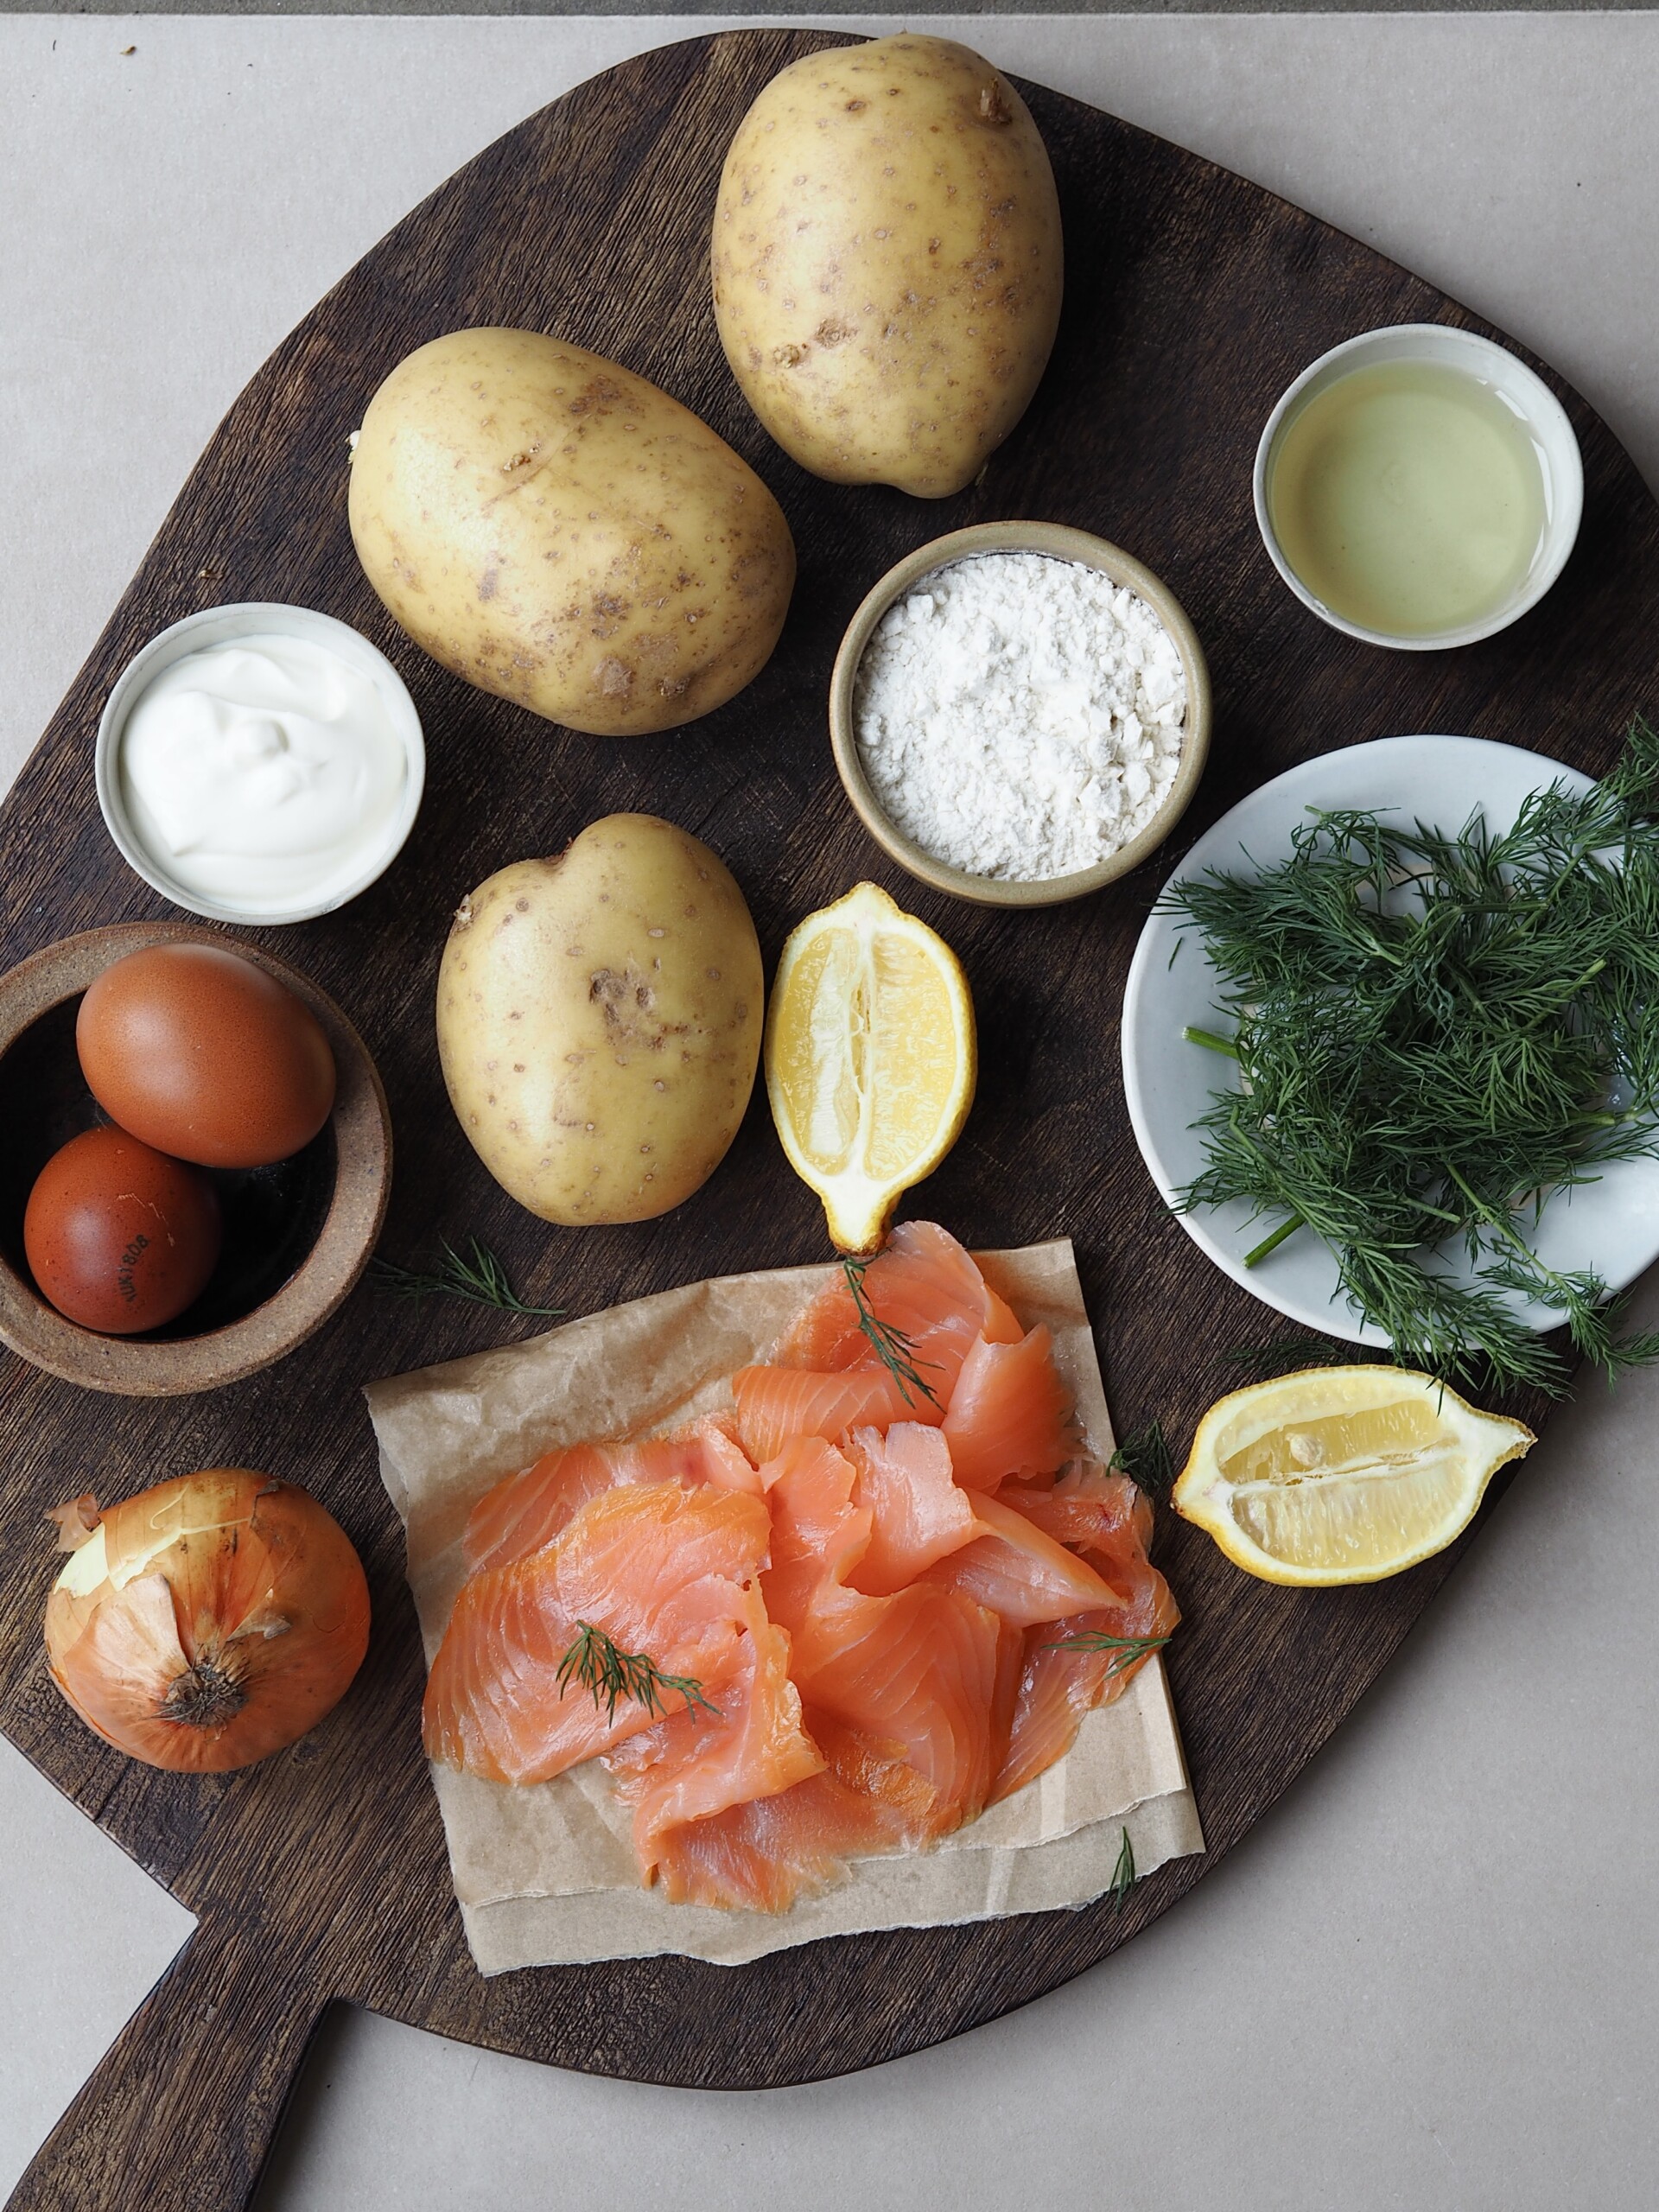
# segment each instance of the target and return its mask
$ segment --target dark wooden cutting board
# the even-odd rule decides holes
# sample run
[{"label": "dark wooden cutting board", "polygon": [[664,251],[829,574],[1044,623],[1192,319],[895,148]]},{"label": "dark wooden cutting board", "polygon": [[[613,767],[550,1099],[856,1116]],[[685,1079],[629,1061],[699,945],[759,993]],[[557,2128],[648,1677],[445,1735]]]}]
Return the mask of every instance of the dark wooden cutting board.
[{"label": "dark wooden cutting board", "polygon": [[[1118,1071],[1117,1007],[1137,930],[1178,850],[1251,787],[1314,752],[1400,731],[1469,731],[1602,769],[1630,714],[1659,702],[1650,610],[1659,602],[1659,509],[1592,410],[1547,370],[1582,439],[1587,490],[1580,549],[1541,607],[1488,645],[1450,654],[1386,653],[1340,639],[1299,607],[1272,571],[1251,519],[1250,460],[1272,402],[1309,358],[1367,326],[1419,319],[1487,327],[1420,280],[1267,193],[1118,121],[1039,87],[1024,88],[1054,159],[1066,226],[1067,307],[1053,362],[1029,414],[971,492],[939,505],[813,480],[771,446],[729,379],[708,304],[705,238],[724,149],[744,109],[775,70],[836,35],[754,29],[664,48],[577,89],[494,144],[394,230],[276,350],[223,423],[0,815],[3,965],[73,930],[168,911],[118,861],[93,799],[92,737],[103,701],[126,659],[157,629],[200,606],[250,598],[306,602],[356,624],[397,663],[425,719],[430,767],[423,815],[398,867],[340,915],[261,938],[339,998],[377,1056],[395,1116],[398,1177],[383,1249],[408,1261],[476,1231],[538,1302],[586,1312],[699,1276],[825,1256],[819,1210],[786,1168],[758,1096],[730,1156],[701,1194],[658,1224],[569,1233],[532,1221],[489,1182],[448,1112],[433,1049],[433,982],[450,911],[464,891],[509,860],[557,849],[589,819],[623,807],[663,813],[713,842],[748,893],[769,963],[792,922],[868,875],[941,930],[964,959],[984,1045],[979,1101],[957,1151],[910,1204],[981,1246],[1074,1236],[1121,1432],[1158,1413],[1178,1450],[1230,1377],[1222,1354],[1279,1325],[1205,1262],[1158,1199],[1128,1133]],[[1189,1889],[1300,1770],[1385,1663],[1457,1554],[1373,1588],[1303,1594],[1249,1581],[1188,1529],[1161,1516],[1158,1554],[1185,1615],[1168,1662],[1210,1853],[1166,1866],[1110,1909],[815,1944],[734,1970],[674,1959],[479,1978],[466,1955],[417,1731],[421,1652],[359,1384],[522,1332],[504,1316],[389,1301],[364,1286],[321,1334],[276,1370],[212,1396],[139,1403],[92,1396],[0,1357],[0,1725],[31,1760],[200,1918],[198,1931],[73,2105],[16,2192],[17,2206],[232,2209],[252,2186],[319,2012],[337,1998],[511,2053],[641,2080],[725,2088],[794,2083],[922,2048],[1045,1993],[1104,1956]],[[772,664],[727,709],[664,740],[594,741],[559,732],[446,676],[394,630],[359,574],[345,524],[346,441],[376,384],[408,349],[449,328],[493,322],[556,331],[627,363],[698,410],[761,471],[788,512],[801,556],[796,604]],[[824,705],[835,645],[862,592],[902,552],[950,527],[1019,516],[1081,524],[1142,556],[1184,601],[1207,649],[1217,694],[1211,765],[1175,847],[1101,897],[1043,913],[999,912],[944,901],[893,871],[862,833],[832,773]],[[123,1760],[67,1713],[43,1668],[39,1621],[54,1567],[41,1514],[83,1487],[117,1496],[195,1465],[256,1464],[315,1489],[365,1555],[377,1610],[371,1656],[346,1701],[313,1737],[241,1776],[175,1779]]]}]

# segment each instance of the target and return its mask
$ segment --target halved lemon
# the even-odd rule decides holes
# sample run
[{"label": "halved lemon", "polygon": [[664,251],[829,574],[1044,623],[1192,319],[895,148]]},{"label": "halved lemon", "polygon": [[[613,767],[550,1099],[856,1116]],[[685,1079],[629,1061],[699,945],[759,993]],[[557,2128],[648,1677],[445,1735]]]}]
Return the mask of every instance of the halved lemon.
[{"label": "halved lemon", "polygon": [[971,1104],[977,1071],[972,999],[959,962],[940,937],[868,881],[799,924],[783,948],[768,1011],[765,1046],[766,1084],[777,1130],[791,1166],[823,1202],[831,1239],[844,1252],[876,1250],[900,1194],[931,1172],[956,1141]]},{"label": "halved lemon", "polygon": [[1285,1585],[1329,1586],[1374,1581],[1402,1571],[1444,1548],[1469,1523],[1495,1471],[1528,1452],[1536,1438],[1518,1421],[1481,1412],[1433,1376],[1392,1367],[1355,1365],[1301,1371],[1233,1393],[1212,1406],[1198,1425],[1189,1459],[1172,1493],[1176,1510],[1211,1535],[1234,1563],[1257,1577]]}]

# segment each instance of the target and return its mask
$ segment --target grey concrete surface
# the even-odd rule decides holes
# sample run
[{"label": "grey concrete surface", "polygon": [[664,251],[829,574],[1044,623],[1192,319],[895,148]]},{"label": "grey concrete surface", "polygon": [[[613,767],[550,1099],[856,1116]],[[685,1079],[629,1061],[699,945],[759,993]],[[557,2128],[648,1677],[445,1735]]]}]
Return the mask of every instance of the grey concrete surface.
[{"label": "grey concrete surface", "polygon": [[154,1982],[194,1924],[192,1916],[117,1849],[3,1738],[0,1740],[0,2193],[7,2192],[50,2123],[68,2102],[143,1993]]},{"label": "grey concrete surface", "polygon": [[[393,16],[629,16],[637,13],[627,0],[593,0],[579,8],[558,4],[558,0],[360,0],[347,9],[331,0],[282,0],[257,12],[288,16],[390,15]],[[1094,6],[1076,10],[1068,0],[1037,0],[1022,12],[1039,15],[1093,14],[1204,15],[1421,13],[1421,0],[1097,0]],[[1439,12],[1649,12],[1652,0],[1443,0]],[[226,5],[226,0],[138,0],[136,7],[118,0],[86,0],[76,13],[111,16],[232,16],[250,12]],[[679,0],[660,12],[676,17],[730,16],[768,19],[774,12],[759,4],[736,10],[721,9],[712,0]],[[993,0],[968,0],[968,5],[951,7],[946,0],[922,0],[906,20],[944,15],[983,17],[1004,13]],[[817,17],[854,16],[863,13],[855,0],[827,0]],[[36,13],[27,0],[0,0],[0,15]]]},{"label": "grey concrete surface", "polygon": [[[1527,2212],[1569,2202],[1642,2212],[1659,2200],[1652,2084],[1659,2056],[1659,1854],[1655,1843],[1659,1375],[1568,1408],[1398,1662],[1319,1763],[1190,1900],[1108,1966],[1022,2013],[944,2048],[848,2081],[751,2098],[666,2092],[555,2074],[342,2011],[325,2028],[261,2200],[261,2212],[571,2207],[1002,2211],[1009,2204],[1194,2212]],[[671,19],[418,21],[10,16],[0,25],[0,780],[16,772],[224,405],[312,300],[420,194],[531,108],[622,54],[691,29]],[[1395,254],[1510,328],[1576,379],[1659,483],[1659,175],[1652,150],[1659,19],[1642,13],[977,18],[961,29],[998,60],[1226,161]],[[3,1745],[0,1752],[0,2191],[180,1939],[186,1918]]]}]

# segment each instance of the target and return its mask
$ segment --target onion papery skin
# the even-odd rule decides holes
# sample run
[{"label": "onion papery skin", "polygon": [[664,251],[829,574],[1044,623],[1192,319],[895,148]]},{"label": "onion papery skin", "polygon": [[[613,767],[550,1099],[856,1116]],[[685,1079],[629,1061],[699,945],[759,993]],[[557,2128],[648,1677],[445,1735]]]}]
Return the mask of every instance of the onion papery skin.
[{"label": "onion papery skin", "polygon": [[111,1507],[65,1567],[48,1600],[44,1635],[50,1673],[70,1705],[102,1738],[134,1758],[171,1771],[222,1772],[253,1763],[298,1740],[331,1710],[350,1684],[366,1650],[371,1610],[366,1580],[350,1540],[326,1509],[303,1490],[252,1470],[216,1468],[175,1478]]}]

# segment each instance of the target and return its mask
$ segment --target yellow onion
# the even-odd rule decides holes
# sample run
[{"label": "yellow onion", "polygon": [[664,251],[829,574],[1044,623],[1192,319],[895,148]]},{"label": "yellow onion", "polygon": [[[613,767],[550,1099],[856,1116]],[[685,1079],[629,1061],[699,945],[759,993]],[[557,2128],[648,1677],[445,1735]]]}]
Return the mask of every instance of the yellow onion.
[{"label": "yellow onion", "polygon": [[328,1511],[303,1490],[251,1470],[219,1468],[172,1479],[101,1512],[90,1493],[55,1510],[64,1546],[72,1552],[48,1600],[44,1635],[51,1675],[73,1709],[107,1742],[150,1764],[175,1770],[221,1771],[252,1763],[299,1739],[334,1707],[352,1681],[366,1649],[371,1605],[363,1568],[349,1540]]}]

